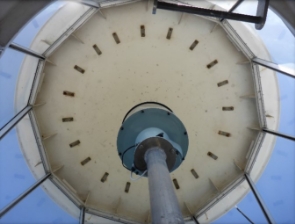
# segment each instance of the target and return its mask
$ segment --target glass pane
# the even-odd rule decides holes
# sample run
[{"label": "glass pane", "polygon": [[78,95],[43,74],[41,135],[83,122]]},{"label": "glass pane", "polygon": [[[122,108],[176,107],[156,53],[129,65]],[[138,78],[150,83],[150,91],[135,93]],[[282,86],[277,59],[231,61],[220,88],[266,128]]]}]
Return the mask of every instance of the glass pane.
[{"label": "glass pane", "polygon": [[[12,129],[7,133],[5,137],[1,139],[0,144],[0,205],[0,209],[6,206],[31,186],[36,181],[29,168],[26,162],[26,160],[23,154],[20,143],[18,139],[17,127]],[[27,119],[26,117],[22,119]]]},{"label": "glass pane", "polygon": [[3,54],[0,60],[0,119],[0,128],[4,125],[20,111],[27,105],[34,77],[39,60],[36,58],[8,48]]},{"label": "glass pane", "polygon": [[[276,14],[269,8],[266,22],[264,28],[261,30],[256,30],[253,24],[247,23],[260,37],[271,55],[272,61],[279,64],[286,63],[294,63],[295,59],[295,38],[293,35],[277,14]],[[252,1],[245,1],[237,8],[237,12],[255,15],[256,11],[256,5],[254,8],[251,4]],[[258,54],[257,56],[263,59],[270,60],[266,56],[262,54]]]},{"label": "glass pane", "polygon": [[276,223],[295,223],[295,191],[294,193],[295,185],[295,142],[293,141],[278,137],[277,138],[275,147],[269,162],[264,172],[261,177],[256,184],[257,188],[263,199],[267,207]]},{"label": "glass pane", "polygon": [[[59,224],[63,223],[64,224],[68,223],[70,224],[79,223],[78,217],[74,217],[65,211],[45,192],[44,188],[52,190],[52,187],[56,187],[50,183],[50,180],[46,180],[42,185],[38,187],[1,218],[0,223],[7,224],[13,224],[17,223],[18,224],[27,223],[34,224],[32,223],[40,224],[44,223],[45,224],[54,223]],[[75,213],[80,211],[76,206]],[[73,203],[68,201],[65,203]]]},{"label": "glass pane", "polygon": [[[237,12],[239,8],[240,10],[241,12],[239,13],[250,15],[255,15],[256,11],[257,4],[257,0],[253,0],[255,1],[245,1],[241,3],[238,7],[238,8],[236,8],[234,12]],[[238,0],[222,0],[224,1],[216,0],[211,0],[209,1],[221,7],[227,11],[229,11],[232,7]],[[245,9],[249,9],[247,8],[254,9],[252,13],[250,10],[248,10],[246,11]],[[241,9],[242,7],[243,9]]]},{"label": "glass pane", "polygon": [[[274,130],[288,135],[295,136],[295,79],[293,78],[264,67],[263,66],[259,66],[262,81],[262,85],[264,97],[265,110],[266,114],[266,118],[268,129]],[[276,76],[276,84],[277,88],[270,88],[270,78],[274,73]],[[287,67],[289,65],[284,65]]]},{"label": "glass pane", "polygon": [[246,223],[248,224],[250,222],[235,208],[232,209],[221,217],[212,223],[215,224],[241,224]]},{"label": "glass pane", "polygon": [[56,12],[58,10],[66,4],[66,2],[59,1],[55,1],[39,13],[27,24],[25,26],[14,39],[13,42],[25,47],[30,48],[32,42],[37,34],[44,25]]},{"label": "glass pane", "polygon": [[288,135],[295,136],[295,79],[280,73],[277,73],[277,77],[280,91],[280,120],[279,131]]},{"label": "glass pane", "polygon": [[[237,206],[253,223],[268,223],[257,201],[252,191],[250,191],[246,196]],[[248,220],[247,222],[243,222],[245,223],[249,223]]]},{"label": "glass pane", "polygon": [[[247,224],[250,222],[241,214],[243,213],[249,219],[254,223],[267,223],[267,221],[259,205],[256,200],[251,190],[245,197],[236,207],[237,208],[233,208],[228,212],[218,219],[213,222],[215,224],[225,224],[230,223],[237,224],[235,223],[243,224]],[[239,208],[241,212],[238,211]]]},{"label": "glass pane", "polygon": [[13,42],[17,43],[21,45],[29,48],[36,52],[43,54],[49,46],[55,42],[61,35],[83,15],[90,7],[76,2],[70,1],[66,1],[60,2],[58,1],[51,4],[38,14],[31,22],[27,24],[24,28],[18,35]]}]

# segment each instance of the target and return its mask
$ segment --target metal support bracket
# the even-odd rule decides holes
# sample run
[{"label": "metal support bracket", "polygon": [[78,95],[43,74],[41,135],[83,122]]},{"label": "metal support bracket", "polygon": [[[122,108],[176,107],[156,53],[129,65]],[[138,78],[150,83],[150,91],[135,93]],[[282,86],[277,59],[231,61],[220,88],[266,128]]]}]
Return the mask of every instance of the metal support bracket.
[{"label": "metal support bracket", "polygon": [[161,9],[173,11],[184,12],[192,14],[195,14],[203,16],[214,17],[219,18],[222,22],[222,20],[227,19],[241,21],[245,22],[254,23],[256,24],[256,29],[262,29],[266,20],[267,12],[269,4],[269,0],[259,0],[256,16],[242,14],[236,13],[232,13],[233,10],[238,7],[238,6],[243,1],[238,1],[228,12],[202,8],[195,7],[184,5],[178,5],[160,1],[156,0],[154,0],[153,14],[156,14],[156,9]]}]

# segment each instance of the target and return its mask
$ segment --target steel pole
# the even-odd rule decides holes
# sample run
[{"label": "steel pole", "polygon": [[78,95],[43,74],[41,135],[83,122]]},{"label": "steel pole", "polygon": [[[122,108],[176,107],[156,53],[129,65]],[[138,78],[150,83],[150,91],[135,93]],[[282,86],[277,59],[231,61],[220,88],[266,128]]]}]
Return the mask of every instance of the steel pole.
[{"label": "steel pole", "polygon": [[180,224],[184,223],[182,215],[178,202],[170,177],[166,162],[166,155],[164,151],[160,148],[155,147],[148,150],[145,154],[144,158],[146,162],[147,166],[150,198],[150,202],[152,218],[153,223],[161,224],[176,223]]}]

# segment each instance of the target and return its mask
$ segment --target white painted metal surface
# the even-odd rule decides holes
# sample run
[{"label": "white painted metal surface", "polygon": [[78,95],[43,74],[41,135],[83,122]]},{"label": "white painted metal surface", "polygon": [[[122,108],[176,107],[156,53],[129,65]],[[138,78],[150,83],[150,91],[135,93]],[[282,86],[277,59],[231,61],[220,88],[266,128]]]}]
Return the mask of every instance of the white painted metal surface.
[{"label": "white painted metal surface", "polygon": [[[196,16],[159,10],[156,15],[152,15],[151,7],[147,9],[146,1],[102,10],[106,20],[98,12],[74,34],[84,43],[69,37],[49,58],[54,64],[46,63],[44,70],[44,78],[36,103],[46,103],[34,109],[42,137],[56,135],[43,141],[51,167],[59,179],[67,182],[67,189],[77,196],[87,206],[106,216],[122,218],[139,222],[150,222],[149,200],[147,179],[143,178],[136,182],[132,182],[129,193],[124,192],[125,185],[129,180],[130,173],[122,167],[116,148],[116,137],[122,120],[126,112],[136,104],[146,101],[156,101],[167,105],[175,112],[187,128],[190,143],[187,157],[179,169],[171,173],[171,179],[176,178],[180,186],[176,192],[184,217],[191,216],[190,211],[195,214],[243,173],[251,147],[257,136],[258,132],[250,127],[259,127],[259,123],[255,99],[248,97],[255,94],[251,65],[243,62],[248,60],[230,41],[221,26],[216,27],[214,22]],[[273,129],[277,129],[279,113],[278,90],[275,74],[271,72],[262,77],[262,84],[266,111],[272,112],[273,119],[270,124]],[[209,210],[200,220],[210,222],[217,218],[240,200],[247,193],[247,186],[242,186],[237,188]],[[251,175],[255,180],[261,174],[271,153],[274,139],[268,136],[264,141]],[[247,42],[252,51],[267,53],[262,43],[254,45],[259,39],[240,23],[238,30],[241,37],[247,35]],[[24,153],[29,158],[31,151],[31,144],[22,133],[26,131],[26,125],[19,125],[18,130]],[[57,197],[49,185],[46,190],[62,206],[67,207],[67,203]],[[84,75],[74,69],[75,64],[86,70]],[[112,35],[115,31],[122,43],[116,44]],[[105,183],[99,181],[105,172],[110,173]],[[145,37],[140,37],[140,25],[145,25]],[[166,39],[169,27],[173,28],[172,39]],[[62,122],[63,117],[74,117],[74,122]],[[76,93],[74,97],[64,96],[64,90]],[[95,43],[103,53],[98,56],[93,47]],[[92,160],[83,166],[79,163],[90,156]],[[69,144],[80,139],[80,145],[71,148]],[[22,72],[19,80],[20,87],[27,73]],[[230,132],[230,137],[218,135],[219,131]],[[196,40],[200,41],[192,51],[188,48]],[[234,106],[234,111],[223,111],[222,107]],[[217,59],[217,64],[208,70],[207,65]],[[210,151],[219,158],[214,160],[206,154]],[[191,172],[193,168],[200,177],[196,180]],[[95,223],[95,219],[86,214],[87,221]],[[228,84],[218,87],[217,83],[228,80]],[[29,163],[33,172],[38,176],[38,171]],[[30,65],[24,61],[23,72]],[[78,215],[75,211],[69,207],[71,214]],[[50,24],[55,23],[52,17]]]}]

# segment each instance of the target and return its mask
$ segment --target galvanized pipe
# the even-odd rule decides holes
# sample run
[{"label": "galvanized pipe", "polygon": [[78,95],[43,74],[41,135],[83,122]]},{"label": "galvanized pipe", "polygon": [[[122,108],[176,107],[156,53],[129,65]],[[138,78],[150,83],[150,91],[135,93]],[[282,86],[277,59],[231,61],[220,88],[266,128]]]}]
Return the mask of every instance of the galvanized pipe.
[{"label": "galvanized pipe", "polygon": [[160,148],[155,147],[148,150],[145,154],[145,159],[147,166],[150,197],[150,202],[152,219],[152,223],[163,224],[173,223],[174,224],[178,223],[179,224],[184,222],[180,208],[178,202],[170,177],[166,162],[166,155],[164,151]]}]

